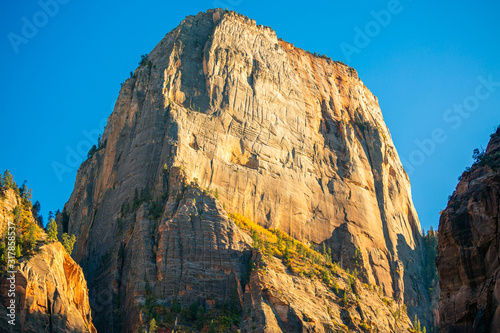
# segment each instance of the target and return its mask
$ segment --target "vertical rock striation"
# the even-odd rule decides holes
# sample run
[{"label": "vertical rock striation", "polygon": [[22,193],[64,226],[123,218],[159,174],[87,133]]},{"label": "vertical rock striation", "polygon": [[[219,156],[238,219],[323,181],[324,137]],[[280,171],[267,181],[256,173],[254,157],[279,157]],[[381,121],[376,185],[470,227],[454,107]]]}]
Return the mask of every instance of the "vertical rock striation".
[{"label": "vertical rock striation", "polygon": [[485,153],[468,171],[464,172],[461,179],[446,208],[441,214],[438,238],[438,256],[436,261],[441,289],[439,314],[440,332],[500,332],[500,267],[499,263],[500,251],[500,216],[499,212],[500,198],[500,128],[492,136]]},{"label": "vertical rock striation", "polygon": [[[353,69],[341,63],[313,55],[278,39],[274,31],[236,13],[219,10],[211,10],[187,18],[158,44],[124,84],[102,137],[102,147],[80,167],[73,192],[58,221],[61,231],[77,234],[76,258],[87,274],[98,329],[119,328],[125,313],[127,328],[141,321],[137,305],[144,301],[145,283],[151,284],[157,298],[167,304],[176,298],[186,302],[201,299],[209,303],[228,298],[227,288],[240,288],[249,254],[249,243],[227,219],[224,211],[239,212],[265,227],[280,229],[309,244],[324,243],[331,248],[334,259],[347,268],[361,270],[366,283],[381,285],[384,293],[408,305],[411,314],[429,302],[422,280],[422,248],[419,222],[411,199],[409,179],[403,169],[380,110],[377,99],[365,86]],[[196,286],[189,282],[195,275],[200,282]]]}]

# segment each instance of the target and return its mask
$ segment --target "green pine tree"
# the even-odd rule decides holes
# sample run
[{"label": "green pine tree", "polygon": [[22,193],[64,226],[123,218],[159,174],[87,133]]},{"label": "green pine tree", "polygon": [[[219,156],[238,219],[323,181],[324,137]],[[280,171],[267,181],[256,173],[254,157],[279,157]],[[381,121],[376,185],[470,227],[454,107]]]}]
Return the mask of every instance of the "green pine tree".
[{"label": "green pine tree", "polygon": [[36,226],[33,222],[29,227],[29,229],[27,239],[29,246],[30,251],[34,251],[36,246],[37,241],[36,234]]},{"label": "green pine tree", "polygon": [[71,237],[66,233],[65,232],[62,236],[62,244],[66,250],[69,255],[71,255],[73,248],[74,244],[76,241],[75,235],[71,235]]},{"label": "green pine tree", "polygon": [[344,290],[343,298],[343,302],[344,306],[347,305],[348,301],[347,294],[347,290]]},{"label": "green pine tree", "polygon": [[284,260],[288,262],[288,260],[289,262],[291,258],[288,245],[287,243],[284,251],[284,257],[283,255]]},{"label": "green pine tree", "polygon": [[9,170],[7,170],[9,169],[5,170],[3,178],[3,184],[5,188],[10,189],[8,188],[13,188],[16,186],[17,186],[14,181],[13,177]]},{"label": "green pine tree", "polygon": [[21,248],[19,244],[16,245],[15,254],[16,258],[20,258],[21,256]]},{"label": "green pine tree", "polygon": [[55,220],[53,219],[51,219],[47,226],[47,228],[48,240],[53,241],[57,241],[57,224]]},{"label": "green pine tree", "polygon": [[[0,241],[0,255],[1,253],[0,260],[0,265],[4,265],[6,262],[5,257],[6,259],[6,247],[4,242],[2,241]],[[0,176],[1,178],[1,174]]]}]

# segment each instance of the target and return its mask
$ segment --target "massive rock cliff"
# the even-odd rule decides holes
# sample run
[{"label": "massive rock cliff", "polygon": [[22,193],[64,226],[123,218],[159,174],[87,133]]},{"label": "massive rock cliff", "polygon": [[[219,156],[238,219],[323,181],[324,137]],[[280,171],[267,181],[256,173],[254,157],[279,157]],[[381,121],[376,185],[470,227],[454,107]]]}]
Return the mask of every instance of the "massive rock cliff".
[{"label": "massive rock cliff", "polygon": [[476,163],[462,175],[461,179],[446,208],[441,214],[438,237],[438,256],[436,261],[441,289],[439,312],[440,322],[440,332],[500,332],[500,326],[500,216],[499,212],[500,202],[500,126],[491,139],[484,155],[478,154]]},{"label": "massive rock cliff", "polygon": [[419,221],[411,200],[409,179],[402,167],[376,98],[365,86],[354,69],[326,58],[313,55],[277,38],[274,31],[236,13],[212,10],[187,18],[164,38],[141,62],[131,78],[125,81],[98,148],[79,169],[73,193],[58,220],[61,231],[78,235],[75,258],[82,266],[88,279],[98,329],[131,329],[142,320],[137,304],[143,303],[147,287],[151,285],[157,298],[163,302],[204,300],[209,303],[227,300],[232,287],[241,292],[251,244],[227,218],[225,211],[238,212],[267,228],[279,229],[308,244],[324,244],[331,249],[333,258],[344,268],[361,270],[361,277],[367,283],[380,286],[383,293],[395,298],[398,304],[406,303],[411,313],[429,303],[422,280],[422,248]]}]

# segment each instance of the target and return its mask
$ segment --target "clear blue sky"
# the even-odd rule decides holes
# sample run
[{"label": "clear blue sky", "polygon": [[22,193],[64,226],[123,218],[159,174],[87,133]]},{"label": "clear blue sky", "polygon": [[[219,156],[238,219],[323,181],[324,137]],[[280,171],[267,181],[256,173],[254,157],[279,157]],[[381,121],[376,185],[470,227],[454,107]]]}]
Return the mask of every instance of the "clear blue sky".
[{"label": "clear blue sky", "polygon": [[[71,193],[79,163],[84,159],[78,151],[88,150],[88,140],[84,130],[92,137],[96,131],[102,131],[102,122],[110,115],[121,83],[137,65],[141,54],[147,53],[186,16],[216,7],[233,9],[275,29],[279,37],[309,51],[328,55],[335,60],[341,60],[355,68],[366,85],[379,99],[383,114],[399,153],[410,176],[414,201],[423,227],[437,227],[439,216],[465,167],[471,164],[472,149],[485,145],[496,125],[500,124],[500,85],[481,83],[481,78],[500,83],[500,1],[419,1],[401,0],[398,5],[396,1],[261,1],[251,0],[189,1],[95,1],[59,0],[59,8],[52,6],[55,0],[29,1],[8,1],[0,3],[0,92],[1,132],[0,170],[10,169],[19,183],[27,179],[36,199],[40,200],[44,214],[49,210],[61,209]],[[54,165],[67,167],[57,174]],[[462,110],[454,109],[455,105],[467,105]],[[432,133],[437,130],[439,135],[433,139]],[[368,34],[363,40],[359,31]],[[420,148],[416,141],[427,144]]]}]

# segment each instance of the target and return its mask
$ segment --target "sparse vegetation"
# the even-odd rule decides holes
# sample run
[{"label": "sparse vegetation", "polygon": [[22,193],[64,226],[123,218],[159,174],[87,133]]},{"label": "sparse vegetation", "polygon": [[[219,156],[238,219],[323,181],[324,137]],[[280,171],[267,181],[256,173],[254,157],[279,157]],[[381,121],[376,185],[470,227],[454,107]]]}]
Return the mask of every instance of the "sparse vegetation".
[{"label": "sparse vegetation", "polygon": [[500,157],[500,152],[493,153],[489,154],[486,154],[485,150],[481,148],[482,149],[474,149],[473,154],[473,158],[474,162],[473,166],[484,167],[482,166],[487,166],[496,171],[498,167],[499,162],[498,161]]},{"label": "sparse vegetation", "polygon": [[163,211],[164,204],[164,200],[160,200],[162,199],[155,201],[151,202],[150,207],[148,213],[149,217],[153,218],[151,219],[156,219],[160,218]]},{"label": "sparse vegetation", "polygon": [[17,193],[19,194],[20,190],[15,181],[12,175],[8,169],[4,171],[3,177],[2,178],[0,174],[0,184],[3,190],[12,189]]},{"label": "sparse vegetation", "polygon": [[157,331],[157,326],[155,318],[154,318],[152,319],[151,320],[149,326],[149,332],[152,333],[156,333]]},{"label": "sparse vegetation", "polygon": [[107,143],[107,139],[102,142],[101,139],[101,135],[99,134],[96,145],[93,145],[87,154],[87,159],[89,159],[97,152],[105,148]]},{"label": "sparse vegetation", "polygon": [[366,123],[360,120],[356,120],[358,121],[355,121],[356,126],[360,129],[361,132],[364,132],[367,127],[369,127],[369,123]]},{"label": "sparse vegetation", "polygon": [[[338,294],[339,292],[339,286],[334,277],[338,275],[340,269],[338,265],[331,261],[331,250],[325,246],[323,255],[309,247],[280,230],[268,230],[257,224],[240,214],[236,213],[228,215],[231,220],[234,221],[237,226],[246,231],[251,235],[253,242],[253,246],[261,251],[265,258],[275,257],[280,258],[285,266],[289,269],[291,273],[301,276],[307,276],[311,278],[316,278],[322,281]],[[350,283],[353,284],[356,277],[350,274]]]},{"label": "sparse vegetation", "polygon": [[[19,204],[14,207],[10,213],[12,221],[15,225],[15,248],[9,249],[17,259],[25,255],[30,255],[35,253],[38,240],[42,238],[43,232],[37,222],[43,220],[39,214],[41,204],[37,201],[34,206],[31,201],[32,199],[32,191],[27,186],[27,181],[24,181],[22,185],[18,186],[9,170],[5,170],[2,177],[0,173],[0,198],[6,198],[8,191],[13,191],[14,195],[18,196],[17,203]],[[7,228],[1,236],[0,245],[0,271],[5,269],[9,258],[8,247],[8,230]]]},{"label": "sparse vegetation", "polygon": [[426,333],[426,329],[425,326],[422,326],[419,319],[418,318],[416,314],[413,323],[413,328],[408,330],[412,333]]},{"label": "sparse vegetation", "polygon": [[143,54],[142,56],[141,54],[141,59],[139,63],[138,64],[139,66],[146,65],[147,63],[147,58],[148,54]]},{"label": "sparse vegetation", "polygon": [[87,155],[88,160],[89,159],[94,155],[97,150],[97,146],[95,145],[93,145],[89,151]]},{"label": "sparse vegetation", "polygon": [[407,309],[406,305],[402,304],[404,305],[401,306],[392,313],[394,317],[397,321],[401,320],[403,316],[407,316]]},{"label": "sparse vegetation", "polygon": [[370,332],[372,331],[372,327],[367,323],[365,321],[361,321],[359,325],[359,326],[362,330],[366,332]]},{"label": "sparse vegetation", "polygon": [[[473,166],[479,166],[477,167],[488,166],[492,168],[495,172],[498,167],[499,162],[500,154],[499,152],[487,154],[484,148],[480,148],[478,149],[474,149],[472,157],[474,162],[473,161]],[[500,134],[500,124],[491,136],[492,137]],[[470,167],[469,170],[470,173]]]},{"label": "sparse vegetation", "polygon": [[[321,254],[313,249],[318,246],[313,244],[309,247],[279,230],[267,229],[251,221],[240,214],[235,213],[227,215],[239,227],[251,235],[254,247],[262,253],[265,264],[251,262],[251,271],[256,269],[261,270],[265,275],[271,258],[279,258],[292,274],[318,280],[328,286],[339,297],[338,304],[346,309],[358,305],[363,294],[359,288],[364,286],[365,289],[374,292],[377,297],[382,297],[381,288],[377,286],[360,283],[357,279],[362,271],[362,257],[360,249],[355,250],[352,261],[355,267],[353,271],[343,270],[332,259],[332,251],[324,242],[321,246]],[[396,305],[393,299],[386,297],[381,300],[396,320],[401,322],[407,318],[406,307],[402,305],[396,309]],[[374,328],[370,322],[362,322],[358,324],[362,330],[369,331]],[[344,286],[342,290],[340,283]]]},{"label": "sparse vegetation", "polygon": [[[54,215],[50,210],[48,216],[49,222],[46,227],[46,238],[42,229],[38,224],[42,222],[42,218],[39,214],[41,205],[37,200],[33,206],[31,202],[31,191],[26,185],[26,180],[22,187],[15,190],[14,187],[17,186],[8,169],[4,174],[4,178],[0,176],[2,186],[0,189],[0,195],[5,196],[5,191],[12,188],[21,198],[21,204],[15,207],[12,211],[12,219],[16,226],[16,240],[15,257],[19,258],[26,255],[33,255],[36,251],[38,242],[44,238],[46,242],[53,242],[58,241],[58,230],[56,221],[54,219]],[[66,233],[62,235],[62,243],[66,251],[70,254],[76,241],[75,235],[69,235]],[[6,247],[7,236],[4,234],[0,243],[0,267],[5,268],[7,256]],[[67,212],[62,212],[63,225],[65,220],[69,218]],[[61,212],[57,209],[56,215]]]},{"label": "sparse vegetation", "polygon": [[75,235],[71,235],[70,237],[67,233],[64,233],[62,236],[62,242],[61,242],[65,249],[68,254],[71,255],[73,250],[74,245],[76,241]]},{"label": "sparse vegetation", "polygon": [[[484,148],[477,148],[473,150],[472,159],[473,157],[473,163],[472,167],[480,167],[487,166],[491,168],[496,173],[500,163],[500,152],[492,153],[487,155]],[[466,167],[464,172],[458,177],[458,181],[461,181],[463,177],[471,172],[471,167]],[[500,124],[496,130],[491,136],[492,137],[495,135],[500,134]]]},{"label": "sparse vegetation", "polygon": [[48,235],[47,239],[50,241],[55,241],[59,240],[57,238],[58,231],[57,230],[57,224],[55,220],[53,219],[51,219],[47,226],[47,235]]},{"label": "sparse vegetation", "polygon": [[500,136],[500,125],[498,125],[495,130],[495,132],[490,135],[491,138],[496,135],[499,134]]},{"label": "sparse vegetation", "polygon": [[171,303],[160,304],[157,300],[154,291],[149,282],[146,282],[146,299],[144,304],[141,308],[142,312],[151,332],[152,322],[158,331],[167,331],[186,332],[228,332],[235,331],[239,324],[241,313],[236,289],[234,288],[230,301],[220,303],[216,303],[214,307],[209,307],[205,303],[193,302],[188,305],[181,304],[178,299],[174,299]]},{"label": "sparse vegetation", "polygon": [[426,235],[424,230],[423,233],[423,241],[425,252],[425,262],[424,277],[425,284],[429,292],[432,293],[438,282],[438,278],[437,269],[435,264],[435,260],[437,255],[437,232],[435,232],[432,226]]}]

